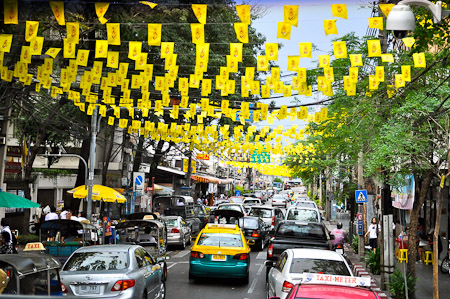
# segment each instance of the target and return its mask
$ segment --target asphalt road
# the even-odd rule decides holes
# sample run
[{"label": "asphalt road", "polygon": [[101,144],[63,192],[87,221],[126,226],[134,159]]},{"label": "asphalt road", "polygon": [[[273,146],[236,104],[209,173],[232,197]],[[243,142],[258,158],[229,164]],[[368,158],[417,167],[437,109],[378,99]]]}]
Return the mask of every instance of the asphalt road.
[{"label": "asphalt road", "polygon": [[213,298],[220,299],[218,298],[248,299],[265,298],[266,294],[265,287],[265,270],[264,263],[266,256],[266,250],[258,252],[251,252],[250,280],[248,285],[244,285],[233,279],[219,279],[215,278],[201,279],[193,281],[189,281],[188,275],[189,271],[189,262],[190,248],[187,247],[185,250],[173,250],[169,252],[168,268],[168,279],[166,283],[166,287],[167,293],[166,298],[193,298],[198,299],[202,298],[209,299]]}]

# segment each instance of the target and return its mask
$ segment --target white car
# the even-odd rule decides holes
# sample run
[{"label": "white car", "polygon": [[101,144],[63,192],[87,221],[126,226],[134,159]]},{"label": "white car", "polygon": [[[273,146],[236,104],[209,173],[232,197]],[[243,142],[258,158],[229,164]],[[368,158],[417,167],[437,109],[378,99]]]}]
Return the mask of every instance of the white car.
[{"label": "white car", "polygon": [[299,207],[304,207],[313,208],[317,209],[318,208],[316,203],[314,201],[306,200],[295,200],[294,205],[294,206]]},{"label": "white car", "polygon": [[191,235],[191,230],[184,220],[181,216],[165,216],[164,219],[167,226],[167,245],[180,245],[184,249],[188,243],[190,245]]},{"label": "white car", "polygon": [[253,198],[247,197],[246,199],[245,197],[242,204],[245,206],[260,205],[262,205],[262,204],[261,200],[257,198]]},{"label": "white car", "polygon": [[274,194],[272,198],[272,206],[282,206],[286,208],[287,206],[287,202],[286,197],[280,194]]},{"label": "white car", "polygon": [[220,204],[217,209],[218,210],[222,210],[226,209],[230,210],[234,210],[242,212],[245,215],[243,216],[247,216],[247,212],[243,204],[237,203],[226,203],[224,204]]},{"label": "white car", "polygon": [[312,222],[321,223],[322,221],[322,216],[320,212],[317,208],[311,208],[305,207],[291,206],[286,212],[285,216],[285,220],[295,220],[307,222]]},{"label": "white car", "polygon": [[353,274],[348,264],[343,256],[333,251],[316,249],[310,249],[297,248],[285,250],[281,255],[277,263],[270,270],[268,274],[266,286],[267,290],[267,298],[274,297],[278,297],[284,299],[295,284],[301,283],[307,273],[320,273],[334,275],[349,276],[353,277]]}]

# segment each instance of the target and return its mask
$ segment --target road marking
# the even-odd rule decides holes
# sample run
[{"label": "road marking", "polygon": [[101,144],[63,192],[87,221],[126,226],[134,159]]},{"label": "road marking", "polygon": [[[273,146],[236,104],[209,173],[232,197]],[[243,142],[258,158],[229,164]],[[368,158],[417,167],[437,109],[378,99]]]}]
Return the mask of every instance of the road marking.
[{"label": "road marking", "polygon": [[167,269],[169,269],[178,264],[179,263],[173,263],[173,264],[167,267]]},{"label": "road marking", "polygon": [[257,281],[256,277],[252,282],[252,283],[247,293],[251,294],[251,292],[252,294],[256,286]]},{"label": "road marking", "polygon": [[257,259],[264,259],[265,261],[266,257],[266,252],[259,252],[256,258]]},{"label": "road marking", "polygon": [[265,267],[265,266],[266,265],[262,264],[259,269],[257,273],[258,276],[261,275],[262,272]]},{"label": "road marking", "polygon": [[191,252],[189,251],[182,251],[180,252],[174,256],[172,257],[175,258],[182,258]]}]

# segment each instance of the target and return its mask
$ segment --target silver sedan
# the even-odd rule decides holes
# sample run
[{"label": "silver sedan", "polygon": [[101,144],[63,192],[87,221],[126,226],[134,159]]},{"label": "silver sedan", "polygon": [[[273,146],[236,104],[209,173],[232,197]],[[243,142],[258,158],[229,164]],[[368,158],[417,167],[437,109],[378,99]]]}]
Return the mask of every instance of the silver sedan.
[{"label": "silver sedan", "polygon": [[64,265],[60,274],[63,293],[68,296],[85,296],[103,298],[165,298],[165,279],[163,271],[163,262],[155,260],[143,247],[136,245],[121,244],[119,245],[107,245],[84,247],[78,249],[71,255]]},{"label": "silver sedan", "polygon": [[166,223],[167,227],[167,241],[168,245],[181,245],[184,249],[186,246],[186,244],[190,244],[191,234],[191,230],[184,220],[181,216],[165,216],[164,219]]}]

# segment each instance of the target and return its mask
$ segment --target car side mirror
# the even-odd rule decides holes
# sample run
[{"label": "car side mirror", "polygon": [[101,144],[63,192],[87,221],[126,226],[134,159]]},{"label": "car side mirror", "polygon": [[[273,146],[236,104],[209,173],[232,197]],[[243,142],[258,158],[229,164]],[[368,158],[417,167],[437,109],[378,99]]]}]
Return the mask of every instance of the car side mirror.
[{"label": "car side mirror", "polygon": [[271,260],[266,260],[264,263],[265,266],[268,267],[273,267],[273,261]]}]

